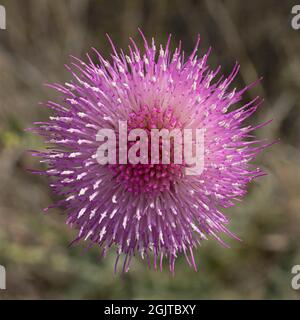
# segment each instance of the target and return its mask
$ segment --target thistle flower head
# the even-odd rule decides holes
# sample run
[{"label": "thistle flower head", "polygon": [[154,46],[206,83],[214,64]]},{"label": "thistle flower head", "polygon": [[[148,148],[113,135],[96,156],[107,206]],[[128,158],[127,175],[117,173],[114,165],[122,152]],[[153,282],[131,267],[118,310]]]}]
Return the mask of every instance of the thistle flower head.
[{"label": "thistle flower head", "polygon": [[[138,253],[156,268],[158,263],[162,269],[163,257],[168,258],[170,270],[174,273],[174,263],[179,254],[184,254],[188,263],[196,269],[192,250],[210,236],[223,243],[220,237],[222,233],[234,236],[226,227],[229,221],[220,210],[234,205],[234,201],[243,198],[249,181],[263,174],[260,169],[252,168],[249,162],[267,145],[253,138],[252,131],[260,126],[245,125],[244,121],[255,112],[260,103],[259,97],[242,106],[238,105],[249,86],[241,90],[229,89],[240,67],[236,65],[227,77],[216,76],[221,69],[211,70],[207,64],[210,51],[198,58],[197,54],[199,39],[192,53],[185,59],[180,47],[170,52],[170,37],[166,45],[157,47],[153,39],[150,45],[142,34],[145,46],[141,51],[132,39],[128,54],[118,53],[111,41],[112,49],[111,60],[106,60],[96,49],[96,62],[88,54],[86,63],[74,57],[72,67],[67,67],[74,79],[64,85],[52,84],[62,95],[60,103],[48,101],[46,105],[53,111],[47,122],[38,122],[33,130],[44,137],[49,148],[44,152],[33,152],[37,156],[42,157],[47,166],[46,171],[34,171],[51,177],[51,187],[62,199],[54,205],[64,207],[67,212],[67,224],[80,230],[75,242],[83,239],[100,246],[104,256],[110,247],[115,247],[117,251],[116,267],[120,255],[124,253],[123,271],[128,271],[132,255]],[[128,140],[124,146],[119,139],[116,145],[116,163],[100,165],[96,155],[100,144],[96,136],[100,129],[107,128],[114,130],[119,138],[119,121],[127,121],[127,132],[139,128],[144,130],[151,142],[151,129],[204,129],[203,169],[200,175],[187,175],[185,170],[189,165],[184,161],[178,164],[173,157],[167,165],[159,159],[158,163],[121,163],[118,151],[125,149],[125,154],[136,143]],[[168,152],[173,152],[176,145],[172,144]],[[159,143],[160,155],[163,146]],[[143,158],[150,159],[150,154]]]}]

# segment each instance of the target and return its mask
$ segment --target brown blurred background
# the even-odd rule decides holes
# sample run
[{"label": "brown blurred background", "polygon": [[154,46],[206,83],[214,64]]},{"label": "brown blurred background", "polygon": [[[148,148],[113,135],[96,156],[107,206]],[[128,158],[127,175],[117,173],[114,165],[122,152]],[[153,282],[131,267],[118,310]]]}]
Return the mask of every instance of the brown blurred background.
[{"label": "brown blurred background", "polygon": [[[212,298],[269,299],[296,299],[300,297],[300,290],[296,291],[291,288],[291,267],[300,263],[300,99],[300,32],[291,28],[291,9],[296,1],[258,0],[247,1],[229,0],[225,1],[135,0],[122,1],[82,0],[0,0],[7,10],[7,30],[0,30],[0,264],[5,266],[7,271],[7,291],[0,291],[0,299],[17,298],[55,298],[140,299],[155,298],[208,299]],[[65,83],[70,77],[62,66],[69,61],[70,54],[84,58],[93,45],[107,56],[110,48],[105,36],[106,32],[110,34],[117,46],[127,48],[129,35],[135,37],[140,44],[137,27],[141,27],[148,39],[155,36],[158,43],[165,43],[169,33],[173,34],[174,46],[181,38],[185,52],[191,52],[198,32],[202,38],[201,52],[212,46],[213,52],[209,61],[212,67],[222,65],[225,73],[230,71],[236,60],[241,64],[241,72],[234,84],[239,88],[263,76],[264,80],[249,92],[248,99],[259,94],[265,98],[264,105],[251,120],[252,124],[272,118],[274,123],[256,132],[258,136],[282,140],[257,158],[257,163],[267,171],[269,175],[251,184],[246,200],[226,212],[232,217],[231,230],[243,239],[242,243],[226,238],[232,249],[224,249],[213,241],[206,242],[197,252],[198,274],[189,268],[182,257],[177,260],[175,278],[166,270],[162,273],[147,269],[146,264],[138,258],[134,258],[130,273],[122,276],[113,274],[114,251],[103,261],[99,259],[99,249],[95,248],[82,255],[83,246],[67,248],[76,233],[65,226],[63,212],[55,209],[47,216],[41,210],[54,200],[46,181],[25,171],[29,167],[40,167],[39,162],[26,153],[26,149],[43,148],[42,140],[22,130],[35,121],[46,119],[48,112],[37,104],[55,96],[55,92],[44,87],[42,83],[51,82]]]}]

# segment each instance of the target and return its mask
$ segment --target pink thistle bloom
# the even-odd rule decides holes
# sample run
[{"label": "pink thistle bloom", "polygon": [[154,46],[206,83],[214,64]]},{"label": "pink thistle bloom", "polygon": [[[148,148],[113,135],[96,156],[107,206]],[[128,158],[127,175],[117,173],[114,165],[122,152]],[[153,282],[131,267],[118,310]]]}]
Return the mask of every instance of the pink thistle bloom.
[{"label": "pink thistle bloom", "polygon": [[[206,65],[210,51],[200,57],[196,55],[199,43],[199,38],[191,55],[185,60],[180,46],[172,53],[169,48],[170,36],[165,47],[156,47],[154,39],[150,45],[143,36],[144,48],[142,53],[132,39],[128,55],[122,51],[118,53],[111,41],[112,49],[111,61],[106,60],[96,49],[97,60],[96,64],[87,54],[87,63],[75,58],[72,67],[67,67],[74,79],[64,85],[54,84],[50,85],[62,94],[60,104],[49,101],[46,105],[54,112],[47,122],[37,122],[32,130],[44,137],[49,147],[47,152],[34,151],[33,155],[41,157],[48,167],[45,171],[33,171],[50,177],[52,190],[63,199],[51,206],[63,206],[68,213],[67,224],[80,230],[74,242],[89,240],[90,245],[98,243],[104,256],[112,245],[117,248],[116,269],[120,254],[124,254],[123,271],[127,272],[133,255],[138,253],[157,269],[157,263],[162,270],[163,257],[168,258],[170,271],[174,272],[175,259],[180,254],[184,254],[189,265],[197,269],[192,250],[210,236],[225,245],[219,235],[223,233],[235,237],[226,227],[230,220],[219,210],[231,206],[245,195],[248,182],[264,174],[260,169],[254,168],[249,164],[267,144],[254,138],[251,132],[267,123],[256,126],[245,125],[244,121],[254,113],[261,102],[258,97],[242,106],[233,106],[241,101],[243,95],[252,85],[241,90],[229,89],[239,70],[237,63],[228,76],[215,79],[220,69],[212,70]],[[128,121],[128,129],[141,128],[147,130],[153,128],[182,129],[204,128],[204,167],[201,175],[188,175],[184,173],[185,164],[161,164],[128,164],[100,165],[95,156],[100,143],[95,139],[100,128],[118,129],[118,120]]]}]

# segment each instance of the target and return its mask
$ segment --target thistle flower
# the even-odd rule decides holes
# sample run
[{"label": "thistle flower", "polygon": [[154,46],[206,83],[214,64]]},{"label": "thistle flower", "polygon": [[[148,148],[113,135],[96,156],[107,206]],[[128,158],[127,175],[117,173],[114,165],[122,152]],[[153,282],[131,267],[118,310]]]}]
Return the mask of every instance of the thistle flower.
[{"label": "thistle flower", "polygon": [[[108,36],[112,49],[111,61],[106,60],[96,49],[96,63],[87,54],[87,63],[73,57],[72,67],[67,66],[74,79],[64,85],[56,84],[49,85],[62,93],[60,104],[50,101],[45,104],[54,112],[47,122],[37,122],[34,131],[43,136],[49,146],[46,152],[33,151],[33,155],[41,157],[47,165],[46,171],[34,171],[52,178],[51,187],[62,199],[52,206],[63,206],[67,212],[67,224],[80,230],[74,242],[89,240],[89,246],[98,243],[104,256],[112,246],[117,249],[116,270],[120,254],[124,254],[123,271],[128,271],[132,256],[138,253],[156,268],[158,263],[161,270],[164,257],[168,259],[170,271],[174,272],[175,260],[179,254],[184,254],[189,265],[197,269],[192,250],[210,236],[226,246],[220,237],[222,233],[235,237],[226,227],[230,220],[219,210],[231,206],[245,195],[248,183],[264,173],[259,169],[251,167],[249,163],[267,145],[253,137],[252,131],[267,123],[256,126],[245,125],[244,121],[254,113],[261,102],[258,97],[242,106],[237,105],[251,85],[241,90],[229,89],[239,70],[237,63],[229,75],[214,80],[221,69],[211,70],[207,64],[210,50],[200,58],[196,55],[199,44],[199,36],[194,50],[185,61],[180,45],[172,54],[170,47],[170,36],[165,47],[156,48],[154,39],[150,45],[141,32],[145,47],[142,52],[131,38],[128,56],[122,50],[119,54]],[[204,167],[201,175],[184,175],[185,164],[128,164],[100,165],[95,156],[99,143],[96,138],[99,128],[111,128],[117,131],[119,120],[128,121],[128,129],[141,128],[171,128],[204,128]]]}]

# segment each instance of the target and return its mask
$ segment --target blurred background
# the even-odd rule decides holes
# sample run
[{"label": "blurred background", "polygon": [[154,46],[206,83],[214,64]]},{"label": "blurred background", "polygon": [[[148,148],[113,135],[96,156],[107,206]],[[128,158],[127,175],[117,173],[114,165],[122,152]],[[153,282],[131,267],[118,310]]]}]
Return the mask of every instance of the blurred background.
[{"label": "blurred background", "polygon": [[[161,0],[64,0],[0,0],[0,4],[5,6],[7,15],[7,30],[0,30],[0,264],[7,268],[7,291],[0,291],[0,299],[16,298],[101,299],[279,299],[298,299],[300,292],[291,288],[291,267],[300,262],[300,32],[291,28],[291,9],[296,1],[257,0],[247,1],[229,0],[225,1]],[[241,71],[233,86],[240,88],[262,76],[264,80],[249,92],[246,100],[259,95],[265,98],[265,103],[251,120],[252,125],[272,118],[272,124],[257,131],[258,137],[266,137],[271,141],[280,138],[280,142],[264,152],[256,161],[269,174],[251,184],[246,200],[225,212],[232,218],[231,230],[243,239],[243,243],[224,238],[232,248],[226,250],[213,241],[208,241],[195,253],[199,269],[197,273],[189,269],[183,257],[177,259],[175,277],[171,276],[166,268],[162,273],[147,269],[146,264],[138,258],[133,259],[131,271],[124,275],[113,275],[114,251],[104,260],[99,260],[99,249],[95,247],[82,255],[83,246],[67,248],[77,232],[65,227],[65,217],[62,210],[53,210],[46,216],[41,210],[54,201],[46,180],[42,177],[31,175],[25,168],[40,168],[41,164],[27,153],[26,149],[43,149],[41,139],[23,131],[34,121],[41,121],[47,118],[49,112],[37,104],[42,101],[56,98],[56,93],[42,85],[47,82],[65,83],[70,77],[63,65],[69,62],[69,54],[84,58],[93,45],[107,56],[110,48],[104,33],[109,33],[117,46],[127,48],[129,35],[135,37],[138,43],[142,43],[137,30],[140,26],[148,39],[154,35],[158,43],[165,43],[169,32],[173,37],[173,47],[182,39],[184,51],[190,53],[199,32],[202,40],[200,53],[204,53],[210,45],[214,49],[208,63],[214,68],[220,64],[224,73],[230,72],[236,60],[241,64]]]}]

